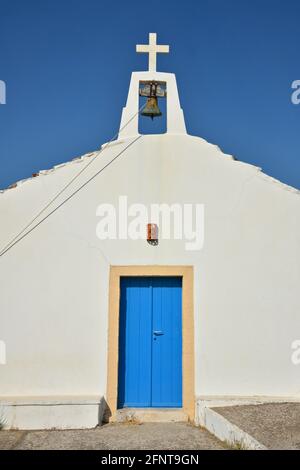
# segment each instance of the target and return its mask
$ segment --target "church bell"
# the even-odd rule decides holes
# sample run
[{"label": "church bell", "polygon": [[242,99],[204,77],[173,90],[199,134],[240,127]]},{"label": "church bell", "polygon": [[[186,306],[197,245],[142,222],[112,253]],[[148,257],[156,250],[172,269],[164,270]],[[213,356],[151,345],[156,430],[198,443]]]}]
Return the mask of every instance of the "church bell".
[{"label": "church bell", "polygon": [[140,96],[147,96],[147,102],[141,113],[142,116],[152,117],[150,118],[158,117],[162,115],[158,105],[158,96],[164,96],[164,93],[158,83],[154,82],[150,82],[145,84],[144,88],[140,90]]},{"label": "church bell", "polygon": [[161,116],[162,114],[158,106],[157,97],[151,97],[147,99],[147,103],[141,114],[144,116],[148,116],[152,119],[155,117]]}]

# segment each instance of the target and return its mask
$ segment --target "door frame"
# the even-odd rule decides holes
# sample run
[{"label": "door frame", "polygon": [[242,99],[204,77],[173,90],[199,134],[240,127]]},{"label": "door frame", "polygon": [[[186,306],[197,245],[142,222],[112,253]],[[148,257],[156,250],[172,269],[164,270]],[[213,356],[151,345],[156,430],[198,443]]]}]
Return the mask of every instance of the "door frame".
[{"label": "door frame", "polygon": [[182,277],[182,382],[183,386],[182,395],[182,408],[184,412],[188,417],[190,421],[194,421],[195,407],[194,384],[194,321],[193,266],[110,266],[109,295],[108,343],[107,384],[106,400],[110,416],[111,422],[116,419],[118,391],[118,367],[119,345],[119,326],[120,304],[120,277],[156,276]]}]

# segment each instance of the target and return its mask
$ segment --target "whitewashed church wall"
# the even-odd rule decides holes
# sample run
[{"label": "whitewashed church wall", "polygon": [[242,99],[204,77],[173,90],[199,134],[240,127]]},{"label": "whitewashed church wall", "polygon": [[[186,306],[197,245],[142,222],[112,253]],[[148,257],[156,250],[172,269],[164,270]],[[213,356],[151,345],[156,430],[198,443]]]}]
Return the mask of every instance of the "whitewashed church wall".
[{"label": "whitewashed church wall", "polygon": [[[109,265],[193,265],[195,269],[195,301],[196,395],[280,395],[291,396],[300,395],[300,368],[291,362],[293,340],[300,339],[300,245],[299,193],[265,176],[255,167],[233,161],[203,139],[187,136],[163,135],[159,136],[144,136],[71,200],[2,258],[0,265],[0,338],[7,343],[7,364],[0,367],[0,396],[41,395],[101,395],[106,393]],[[128,195],[128,203],[199,203],[205,206],[204,247],[199,251],[185,251],[185,240],[161,240],[157,247],[148,245],[145,240],[99,240],[96,235],[96,207],[103,202],[118,204],[119,195]],[[1,233],[1,246],[24,225],[81,167],[81,162],[64,166],[49,174],[40,176],[0,195]],[[116,143],[103,153],[80,178],[82,182],[113,158],[129,141]]]}]

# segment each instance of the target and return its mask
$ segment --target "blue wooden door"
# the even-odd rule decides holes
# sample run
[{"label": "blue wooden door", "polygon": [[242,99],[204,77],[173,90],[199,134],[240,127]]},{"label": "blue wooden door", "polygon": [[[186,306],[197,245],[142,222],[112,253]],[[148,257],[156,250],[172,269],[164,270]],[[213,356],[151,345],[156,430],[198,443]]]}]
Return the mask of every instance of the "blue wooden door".
[{"label": "blue wooden door", "polygon": [[119,350],[119,368],[118,407],[182,407],[182,280],[178,277],[123,277],[121,281]]}]

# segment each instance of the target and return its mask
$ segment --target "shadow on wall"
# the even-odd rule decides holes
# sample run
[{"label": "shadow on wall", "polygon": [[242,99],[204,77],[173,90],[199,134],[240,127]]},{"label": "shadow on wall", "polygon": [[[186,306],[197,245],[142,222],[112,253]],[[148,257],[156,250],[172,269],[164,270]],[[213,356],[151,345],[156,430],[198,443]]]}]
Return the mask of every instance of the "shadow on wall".
[{"label": "shadow on wall", "polygon": [[109,423],[109,421],[112,415],[112,413],[107,402],[106,401],[104,397],[103,397],[99,405],[99,409],[98,420],[99,425]]}]

